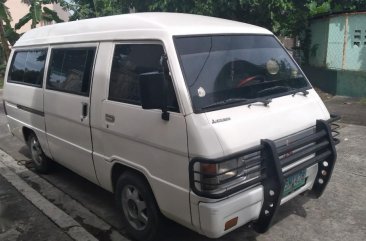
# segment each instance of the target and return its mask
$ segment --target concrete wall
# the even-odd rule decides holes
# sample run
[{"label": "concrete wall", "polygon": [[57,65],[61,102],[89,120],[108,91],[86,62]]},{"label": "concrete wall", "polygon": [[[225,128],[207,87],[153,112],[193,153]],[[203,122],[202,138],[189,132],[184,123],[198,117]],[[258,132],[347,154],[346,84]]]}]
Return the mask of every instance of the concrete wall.
[{"label": "concrete wall", "polygon": [[346,46],[345,53],[345,64],[343,69],[352,70],[357,70],[366,71],[366,13],[361,14],[348,14],[348,33]]},{"label": "concrete wall", "polygon": [[309,66],[303,66],[302,68],[312,84],[317,87],[326,92],[330,93],[334,95],[350,96],[357,97],[366,97],[366,72],[360,71],[338,70]]},{"label": "concrete wall", "polygon": [[309,59],[310,65],[320,67],[325,67],[326,62],[327,50],[328,37],[329,27],[329,20],[327,19],[316,19],[318,20],[313,20],[310,27],[311,31],[311,42]]},{"label": "concrete wall", "polygon": [[309,65],[303,68],[310,80],[314,85],[332,94],[349,96],[362,97],[366,97],[366,12],[359,12],[357,13],[345,13],[312,20],[310,28],[311,30],[311,43]]},{"label": "concrete wall", "polygon": [[366,12],[364,13],[349,13],[331,16],[319,19],[312,20],[310,27],[311,33],[310,57],[309,62],[311,66],[320,67],[325,67],[331,69],[345,70],[366,71]]},{"label": "concrete wall", "polygon": [[[29,6],[28,5],[21,2],[21,0],[10,0],[5,3],[5,4],[9,9],[13,20],[10,24],[14,27],[16,23],[18,23],[19,19],[21,18],[27,14],[29,10]],[[59,5],[60,4],[48,4],[43,6],[47,7],[57,12],[59,17],[64,21],[68,21],[69,16],[68,12],[63,10]],[[21,33],[26,32],[26,31],[31,29],[31,23],[30,21],[20,29],[16,32]],[[47,23],[42,22],[37,25],[38,26],[36,27],[45,25],[49,24]]]},{"label": "concrete wall", "polygon": [[347,30],[346,21],[346,17],[344,16],[335,16],[337,17],[333,17],[329,18],[329,25],[328,42],[327,53],[326,66],[330,69],[343,69],[343,50],[345,37],[344,37]]}]

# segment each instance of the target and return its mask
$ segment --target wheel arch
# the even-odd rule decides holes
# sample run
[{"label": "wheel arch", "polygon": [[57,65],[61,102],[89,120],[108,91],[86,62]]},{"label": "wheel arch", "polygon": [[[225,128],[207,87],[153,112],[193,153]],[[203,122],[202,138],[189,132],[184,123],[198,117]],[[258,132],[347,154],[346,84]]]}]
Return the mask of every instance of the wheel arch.
[{"label": "wheel arch", "polygon": [[23,126],[22,129],[23,137],[25,142],[28,143],[28,139],[31,134],[35,134],[33,135],[37,136],[35,132],[30,128],[25,126]]},{"label": "wheel arch", "polygon": [[124,173],[128,172],[133,174],[136,175],[144,180],[151,192],[154,198],[160,212],[161,212],[161,208],[159,204],[158,200],[154,191],[153,186],[147,177],[147,175],[141,170],[139,170],[135,168],[124,164],[120,162],[116,161],[113,165],[111,171],[111,181],[113,193],[116,193],[116,190],[117,182],[120,176]]},{"label": "wheel arch", "polygon": [[152,187],[148,179],[145,174],[141,171],[137,169],[123,164],[119,162],[115,162],[112,167],[111,174],[111,179],[113,192],[115,192],[115,190],[118,178],[123,174],[123,173],[128,172],[132,173],[142,178],[148,185],[151,190],[152,190]]}]

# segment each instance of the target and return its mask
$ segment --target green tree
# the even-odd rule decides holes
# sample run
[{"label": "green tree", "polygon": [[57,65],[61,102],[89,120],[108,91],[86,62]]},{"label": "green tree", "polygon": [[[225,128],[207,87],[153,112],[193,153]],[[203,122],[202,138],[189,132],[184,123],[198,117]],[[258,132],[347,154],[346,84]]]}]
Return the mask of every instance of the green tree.
[{"label": "green tree", "polygon": [[125,13],[127,13],[131,10],[138,12],[152,11],[171,12],[177,12],[197,14],[219,17],[259,25],[271,30],[277,34],[289,36],[298,36],[307,28],[309,17],[320,13],[328,13],[345,10],[366,9],[366,0],[229,0],[231,1],[223,0],[72,0],[73,10],[74,13],[70,19],[73,20]]},{"label": "green tree", "polygon": [[64,1],[60,0],[23,0],[21,1],[29,6],[29,12],[19,20],[15,27],[16,30],[20,29],[23,26],[30,21],[31,21],[31,28],[35,28],[37,24],[41,22],[42,21],[47,21],[49,22],[54,21],[58,23],[63,21],[63,20],[59,18],[56,12],[46,7],[43,7],[44,4],[58,3],[62,3]]},{"label": "green tree", "polygon": [[68,6],[72,13],[73,12],[72,16],[70,17],[70,21],[104,16],[115,15],[129,12],[129,6],[132,6],[131,1],[117,0],[71,0]]},{"label": "green tree", "polygon": [[[173,0],[154,0],[149,6],[149,10],[154,11],[182,12],[206,15],[218,17],[245,22],[257,25],[262,26],[276,32],[282,31],[282,24],[285,15],[287,22],[290,17],[289,13],[295,12],[293,1],[287,0],[234,0],[230,1],[224,0],[189,0],[185,1]],[[138,6],[135,10],[139,11]]]},{"label": "green tree", "polygon": [[7,37],[8,28],[11,27],[10,22],[12,19],[9,10],[5,5],[6,0],[0,0],[0,33],[1,45],[3,53],[3,58],[2,62],[6,62],[10,54],[10,49]]},{"label": "green tree", "polygon": [[346,11],[361,10],[365,10],[366,8],[366,0],[321,0],[323,1],[317,0],[311,0],[313,1],[308,1],[307,7],[309,8],[309,15],[312,16],[322,14],[334,13],[339,12]]}]

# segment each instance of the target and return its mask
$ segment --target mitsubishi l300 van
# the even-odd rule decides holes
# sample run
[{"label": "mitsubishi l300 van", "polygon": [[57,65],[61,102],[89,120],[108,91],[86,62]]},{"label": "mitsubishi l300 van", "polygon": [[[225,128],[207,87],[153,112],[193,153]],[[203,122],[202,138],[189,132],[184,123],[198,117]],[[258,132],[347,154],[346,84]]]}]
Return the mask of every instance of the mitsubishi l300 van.
[{"label": "mitsubishi l300 van", "polygon": [[207,237],[216,238],[250,222],[257,232],[266,232],[281,204],[308,190],[319,197],[329,182],[336,159],[335,145],[339,142],[332,124],[337,118],[330,114],[302,71],[271,31],[253,25],[203,16],[169,13],[138,13],[57,24],[31,30],[24,34],[13,47],[5,77],[4,104],[10,132],[27,142],[37,171],[47,173],[54,160],[94,183],[115,194],[116,204],[126,228],[132,237],[139,240],[153,240],[162,232],[162,218],[166,217]]}]

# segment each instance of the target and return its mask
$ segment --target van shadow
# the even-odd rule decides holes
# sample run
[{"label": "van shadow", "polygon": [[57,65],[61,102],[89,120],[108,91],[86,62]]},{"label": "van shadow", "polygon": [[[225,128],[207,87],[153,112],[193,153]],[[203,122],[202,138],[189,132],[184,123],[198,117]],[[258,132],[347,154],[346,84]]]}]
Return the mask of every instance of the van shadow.
[{"label": "van shadow", "polygon": [[[288,217],[292,215],[301,216],[299,217],[306,218],[308,213],[304,207],[307,202],[313,198],[310,194],[306,193],[298,196],[284,204],[280,207],[272,223],[272,227],[277,225]],[[166,228],[167,231],[164,237],[161,241],[168,241],[172,240],[179,241],[185,241],[189,240],[196,241],[212,241],[212,239],[207,238],[171,221],[167,221]],[[255,232],[251,226],[253,224],[249,224],[235,230],[220,238],[214,240],[223,241],[256,241],[261,234]]]},{"label": "van shadow", "polygon": [[[122,234],[126,236],[126,231],[121,222],[119,214],[115,211],[114,198],[112,194],[76,174],[55,162],[52,174],[48,175],[40,175],[45,179],[83,205],[112,226]],[[201,235],[170,220],[165,219],[164,228],[165,232],[159,240],[162,241],[213,241],[211,239]],[[307,214],[304,205],[313,198],[307,194],[303,194],[289,201],[280,207],[273,221],[272,226],[276,226],[289,216],[294,215],[306,218]],[[214,240],[221,241],[256,241],[257,237],[261,235],[253,230],[251,223],[235,230],[220,238]],[[30,159],[29,149],[25,146],[18,151]],[[33,169],[31,165],[29,169]]]},{"label": "van shadow", "polygon": [[23,155],[30,160],[31,159],[31,155],[29,151],[29,148],[25,145],[23,146],[19,149],[19,153]]}]

